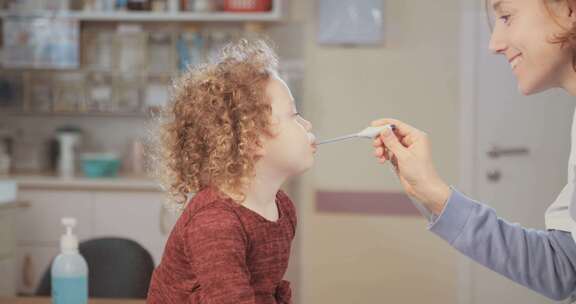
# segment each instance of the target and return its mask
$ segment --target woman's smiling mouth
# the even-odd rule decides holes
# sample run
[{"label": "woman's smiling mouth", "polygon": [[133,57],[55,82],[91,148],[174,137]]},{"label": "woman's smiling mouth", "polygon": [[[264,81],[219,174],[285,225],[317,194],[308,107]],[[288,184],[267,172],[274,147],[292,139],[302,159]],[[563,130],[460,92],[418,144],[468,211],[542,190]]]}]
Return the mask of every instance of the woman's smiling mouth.
[{"label": "woman's smiling mouth", "polygon": [[522,60],[522,54],[517,54],[509,59],[509,62],[513,70],[517,67]]}]

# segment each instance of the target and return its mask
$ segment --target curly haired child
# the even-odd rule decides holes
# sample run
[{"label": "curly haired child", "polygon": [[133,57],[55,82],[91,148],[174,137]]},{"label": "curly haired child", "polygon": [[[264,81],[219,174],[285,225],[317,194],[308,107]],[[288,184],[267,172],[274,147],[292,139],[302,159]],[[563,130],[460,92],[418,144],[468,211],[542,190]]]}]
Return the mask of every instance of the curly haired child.
[{"label": "curly haired child", "polygon": [[315,149],[311,124],[299,115],[289,88],[277,74],[277,56],[265,42],[243,40],[224,48],[215,62],[191,69],[177,80],[171,101],[164,110],[161,128],[161,156],[164,185],[172,198],[183,210],[169,237],[161,263],[154,272],[148,295],[148,303],[208,303],[253,304],[292,303],[290,284],[283,280],[296,227],[296,212],[292,200],[279,188],[286,180],[303,172],[313,165]]}]

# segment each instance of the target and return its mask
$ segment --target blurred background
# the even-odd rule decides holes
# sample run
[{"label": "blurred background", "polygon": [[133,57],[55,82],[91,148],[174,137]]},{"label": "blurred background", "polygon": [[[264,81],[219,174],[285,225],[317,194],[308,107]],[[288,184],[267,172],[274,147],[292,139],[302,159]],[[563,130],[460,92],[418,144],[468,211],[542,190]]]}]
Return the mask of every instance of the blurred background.
[{"label": "blurred background", "polygon": [[[495,208],[502,217],[532,228],[544,229],[544,211],[565,184],[573,104],[563,92],[551,92],[530,97],[521,96],[505,59],[490,55],[488,49],[489,29],[482,0],[0,0],[1,39],[0,100],[0,295],[9,303],[18,297],[46,296],[43,278],[59,248],[58,241],[64,230],[59,221],[64,216],[77,218],[80,241],[108,238],[135,241],[158,264],[176,216],[163,205],[165,197],[156,181],[147,174],[147,140],[150,118],[168,100],[170,83],[187,65],[205,62],[220,46],[240,37],[270,37],[280,55],[280,73],[290,87],[304,116],[313,123],[315,136],[323,138],[356,132],[378,117],[400,118],[428,132],[433,142],[434,160],[443,178],[463,192]],[[426,230],[428,223],[411,204],[388,166],[379,165],[372,157],[371,142],[359,140],[320,147],[315,165],[309,172],[285,186],[298,207],[299,225],[287,277],[292,283],[296,303],[552,303],[546,299],[472,263]],[[145,291],[130,294],[120,288],[91,296],[141,298]]]}]

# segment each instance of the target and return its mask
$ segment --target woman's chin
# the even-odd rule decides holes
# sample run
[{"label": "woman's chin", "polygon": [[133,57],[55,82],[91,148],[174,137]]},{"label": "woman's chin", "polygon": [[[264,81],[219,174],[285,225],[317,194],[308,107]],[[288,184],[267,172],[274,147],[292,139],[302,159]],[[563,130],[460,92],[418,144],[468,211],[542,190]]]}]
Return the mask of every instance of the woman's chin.
[{"label": "woman's chin", "polygon": [[519,86],[518,89],[519,93],[525,96],[528,96],[534,94],[533,91],[528,89],[521,86]]},{"label": "woman's chin", "polygon": [[520,79],[518,82],[518,90],[522,95],[527,96],[537,94],[547,90],[551,88],[551,86],[542,84],[542,82],[540,81],[532,81],[524,80],[524,81]]}]

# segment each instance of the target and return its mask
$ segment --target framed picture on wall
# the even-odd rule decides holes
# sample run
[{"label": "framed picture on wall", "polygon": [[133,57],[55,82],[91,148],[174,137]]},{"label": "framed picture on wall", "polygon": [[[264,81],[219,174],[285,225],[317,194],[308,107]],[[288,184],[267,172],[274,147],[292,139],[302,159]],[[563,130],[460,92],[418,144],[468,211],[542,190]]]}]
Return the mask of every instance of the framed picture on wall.
[{"label": "framed picture on wall", "polygon": [[318,0],[318,43],[326,45],[377,45],[383,43],[383,25],[384,5],[383,0]]}]

